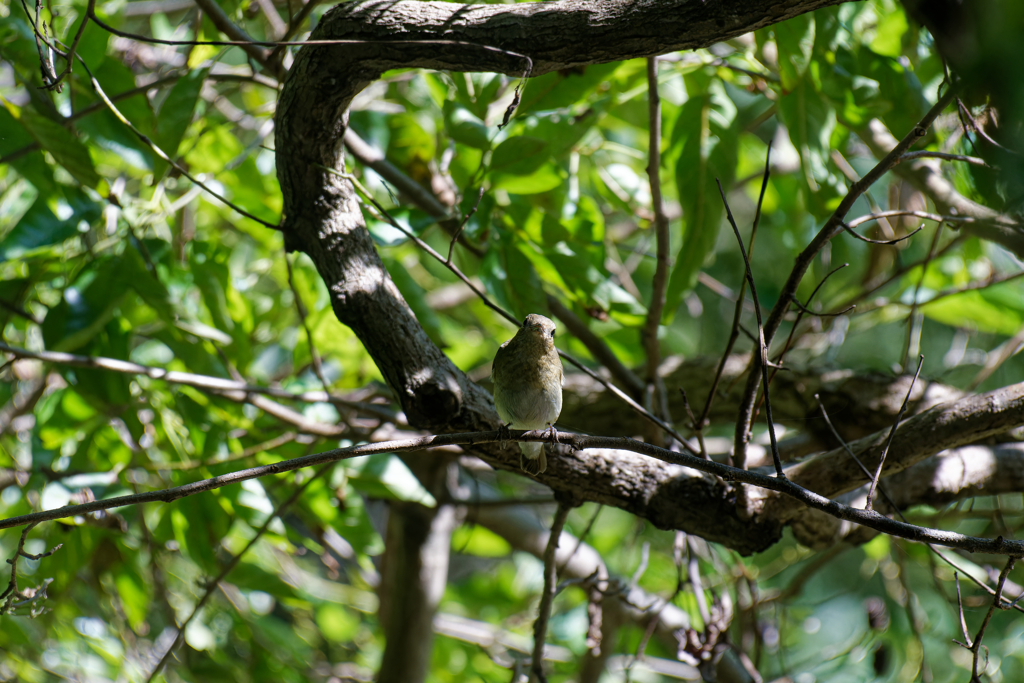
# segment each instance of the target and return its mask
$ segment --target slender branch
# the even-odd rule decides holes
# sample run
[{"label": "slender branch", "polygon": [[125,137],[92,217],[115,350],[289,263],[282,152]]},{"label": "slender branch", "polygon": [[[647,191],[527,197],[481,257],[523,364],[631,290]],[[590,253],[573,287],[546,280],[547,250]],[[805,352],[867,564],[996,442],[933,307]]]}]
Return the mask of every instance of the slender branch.
[{"label": "slender branch", "polygon": [[454,253],[454,248],[466,226],[471,218],[476,212],[485,193],[485,189],[482,185],[479,190],[477,198],[472,208],[463,218],[457,229],[453,235],[449,245],[449,249],[446,261],[446,265],[450,264]]},{"label": "slender branch", "polygon": [[872,507],[875,491],[877,485],[883,469],[885,460],[900,422],[907,409],[912,391],[923,365],[924,356],[920,355],[917,369],[908,389],[907,393],[888,436],[880,456],[878,465],[869,487],[865,509],[869,511]]},{"label": "slender branch", "polygon": [[853,230],[849,224],[844,223],[841,228],[852,236],[864,242],[876,245],[891,246],[908,239],[922,230],[921,226],[912,232],[900,237],[889,240],[877,240],[863,236]]},{"label": "slender branch", "polygon": [[775,430],[769,393],[768,366],[768,348],[766,343],[759,302],[748,256],[743,244],[738,227],[733,216],[721,183],[716,179],[725,208],[728,221],[734,232],[744,262],[746,279],[751,291],[758,328],[758,347],[759,365],[764,385],[764,395],[767,421],[771,444],[772,454],[777,477],[781,479],[785,478],[781,462]]},{"label": "slender branch", "polygon": [[313,334],[309,326],[307,318],[307,311],[294,281],[293,267],[288,255],[283,254],[286,265],[288,283],[293,295],[297,313],[305,333],[310,352],[312,366],[315,374],[319,380],[325,393],[329,394],[330,389],[329,384],[324,375],[322,365],[321,357],[314,343]]},{"label": "slender branch", "polygon": [[648,313],[642,335],[646,352],[646,380],[649,386],[656,384],[660,362],[660,350],[658,335],[665,306],[669,269],[669,220],[666,214],[661,189],[660,165],[661,161],[661,108],[658,90],[658,60],[656,56],[647,59],[647,77],[649,108],[649,136],[648,171],[654,218],[653,222],[656,235],[656,264]]},{"label": "slender branch", "polygon": [[119,121],[131,130],[141,142],[151,149],[157,156],[166,162],[191,181],[208,193],[238,213],[264,226],[274,230],[279,230],[278,225],[270,223],[242,209],[198,179],[171,158],[146,135],[140,131],[122,114],[108,97],[102,87],[83,60],[79,58],[87,72],[91,83],[94,89],[109,109]]},{"label": "slender branch", "polygon": [[[914,346],[914,354],[920,349],[920,325],[915,326],[914,322],[917,316],[920,293],[942,232],[944,222],[938,222],[923,263],[921,275],[916,284],[910,310],[907,317],[907,333],[906,344],[901,362],[901,367],[905,368],[912,354],[911,350]],[[917,326],[917,335],[913,332]]]},{"label": "slender branch", "polygon": [[554,296],[548,293],[547,300],[549,311],[560,321],[564,324],[570,333],[574,336],[585,346],[592,356],[608,370],[612,377],[619,381],[635,396],[641,395],[644,389],[644,382],[618,358],[604,340],[599,337],[571,310],[564,305]]},{"label": "slender branch", "polygon": [[[744,279],[741,284],[739,293],[736,299],[736,303],[730,336],[717,368],[715,376],[708,394],[699,423],[702,429],[707,422],[714,398],[725,367],[739,334],[741,315],[745,303],[746,279]],[[770,167],[771,145],[767,146],[765,166],[762,178],[762,183],[747,251],[752,253],[755,239],[760,220],[763,203],[770,176]]]},{"label": "slender branch", "polygon": [[295,394],[279,388],[254,385],[239,381],[148,366],[113,358],[86,356],[60,352],[46,351],[34,352],[0,342],[0,350],[19,358],[30,358],[61,365],[99,369],[126,374],[147,376],[152,379],[190,386],[219,395],[237,402],[251,402],[253,395],[264,395],[307,403],[320,403],[325,402],[374,415],[392,422],[396,416],[383,406],[363,402],[348,400],[326,392],[312,391]]},{"label": "slender branch", "polygon": [[950,161],[958,161],[983,167],[992,168],[984,159],[976,157],[931,151],[919,151],[904,154],[896,163],[922,158],[935,158]]},{"label": "slender branch", "polygon": [[986,629],[997,605],[1000,605],[1002,591],[1004,587],[1008,574],[1015,564],[1016,558],[1010,557],[999,575],[993,600],[976,634],[973,642],[970,648],[973,654],[972,663],[972,673],[971,682],[980,681],[978,667],[980,650],[982,646],[982,640]]},{"label": "slender branch", "polygon": [[543,656],[547,627],[553,601],[556,591],[556,553],[564,526],[572,506],[565,502],[560,502],[555,514],[547,546],[544,555],[544,585],[538,610],[538,616],[534,624],[534,647],[531,666],[531,678],[542,683],[546,683],[546,677],[543,670]]}]

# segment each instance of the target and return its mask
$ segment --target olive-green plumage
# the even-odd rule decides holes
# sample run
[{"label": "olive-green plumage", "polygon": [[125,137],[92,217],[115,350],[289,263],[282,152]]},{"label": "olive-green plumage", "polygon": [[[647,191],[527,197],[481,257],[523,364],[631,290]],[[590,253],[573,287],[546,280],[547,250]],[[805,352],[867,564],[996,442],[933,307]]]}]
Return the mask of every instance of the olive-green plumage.
[{"label": "olive-green plumage", "polygon": [[[554,344],[555,325],[549,318],[531,313],[513,338],[501,345],[496,354],[492,368],[495,406],[500,417],[507,426],[514,429],[533,430],[552,428],[560,413],[562,402],[563,367]],[[544,472],[547,466],[543,443],[520,442],[522,469],[532,474]]]}]

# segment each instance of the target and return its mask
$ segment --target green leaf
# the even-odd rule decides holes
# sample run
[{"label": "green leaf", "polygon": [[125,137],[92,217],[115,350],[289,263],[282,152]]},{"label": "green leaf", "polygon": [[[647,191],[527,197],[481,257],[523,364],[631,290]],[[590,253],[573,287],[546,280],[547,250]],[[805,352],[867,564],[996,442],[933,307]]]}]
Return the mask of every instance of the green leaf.
[{"label": "green leaf", "polygon": [[42,326],[43,338],[49,350],[70,351],[82,346],[95,336],[111,318],[115,309],[126,294],[125,284],[120,275],[120,259],[116,257],[106,257],[97,260],[70,286],[65,289],[61,301],[48,312]]},{"label": "green leaf", "polygon": [[54,214],[45,200],[39,197],[0,243],[0,262],[21,257],[39,248],[58,244],[78,234],[77,225],[83,219],[74,215],[65,220],[60,220]]},{"label": "green leaf", "polygon": [[484,122],[466,108],[449,101],[444,104],[445,128],[451,138],[457,142],[482,150],[488,150],[491,145],[491,133]]},{"label": "green leaf", "polygon": [[815,19],[813,14],[807,13],[798,16],[774,26],[773,30],[776,37],[776,43],[778,50],[779,73],[782,84],[783,90],[787,92],[791,91],[802,78],[808,67],[815,42]]},{"label": "green leaf", "polygon": [[[191,71],[174,84],[160,108],[152,141],[172,160],[176,160],[181,142],[193,118],[207,69]],[[155,158],[154,163],[154,177],[161,178],[170,166],[163,159]]]},{"label": "green leaf", "polygon": [[418,503],[428,507],[436,507],[436,500],[423,486],[401,459],[394,455],[385,453],[351,459],[345,462],[345,466],[349,471],[349,480],[353,487],[370,496]]},{"label": "green leaf", "polygon": [[691,99],[680,109],[680,120],[675,123],[679,139],[684,141],[676,163],[676,185],[683,211],[684,226],[683,240],[670,276],[666,299],[665,321],[672,318],[684,292],[694,286],[699,271],[717,239],[724,213],[724,208],[716,180],[721,181],[723,188],[729,188],[735,176],[738,153],[739,131],[737,127],[736,109],[719,88],[713,88],[704,96]]},{"label": "green leaf", "polygon": [[549,163],[542,166],[529,175],[521,175],[502,173],[492,173],[492,189],[503,189],[512,194],[519,194],[523,195],[538,194],[549,191],[563,184],[563,173],[554,164]]},{"label": "green leaf", "polygon": [[907,18],[899,2],[893,4],[880,14],[875,36],[871,43],[871,49],[876,53],[890,57],[899,57],[902,53],[902,42],[909,29]]},{"label": "green leaf", "polygon": [[8,112],[17,118],[44,150],[48,151],[60,165],[64,167],[80,184],[95,189],[101,179],[96,170],[87,147],[70,130],[27,107],[20,110],[5,101]]},{"label": "green leaf", "polygon": [[351,641],[358,631],[360,624],[360,618],[352,613],[352,611],[341,606],[330,602],[319,607],[316,612],[316,622],[325,638],[331,641],[342,643]]},{"label": "green leaf", "polygon": [[491,158],[491,173],[499,172],[508,174],[523,175],[531,174],[541,167],[549,158],[549,154],[542,154],[547,146],[546,140],[528,136],[517,136],[508,139],[501,143],[494,151]]},{"label": "green leaf", "polygon": [[815,216],[827,215],[835,208],[834,203],[844,185],[843,180],[833,172],[830,158],[832,149],[832,135],[836,128],[837,118],[834,106],[805,79],[801,81],[791,93],[780,98],[778,104],[779,117],[786,126],[793,144],[800,156],[802,170],[809,194],[809,199]]},{"label": "green leaf", "polygon": [[475,525],[470,527],[464,526],[457,528],[452,536],[451,543],[452,549],[459,553],[487,557],[505,557],[511,553],[511,547],[505,539],[484,527]]}]

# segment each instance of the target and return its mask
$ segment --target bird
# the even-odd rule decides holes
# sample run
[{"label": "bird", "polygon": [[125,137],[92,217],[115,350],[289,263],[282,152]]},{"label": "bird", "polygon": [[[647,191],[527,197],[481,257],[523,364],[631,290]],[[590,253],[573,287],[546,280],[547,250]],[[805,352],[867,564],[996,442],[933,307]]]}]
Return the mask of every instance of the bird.
[{"label": "bird", "polygon": [[[506,429],[538,430],[548,428],[553,441],[557,442],[557,432],[553,426],[561,411],[564,379],[563,368],[554,341],[556,326],[550,319],[538,314],[528,314],[513,338],[502,344],[496,353],[492,368],[495,407]],[[546,471],[547,463],[543,442],[520,442],[521,457],[520,466],[525,472],[535,475]]]}]

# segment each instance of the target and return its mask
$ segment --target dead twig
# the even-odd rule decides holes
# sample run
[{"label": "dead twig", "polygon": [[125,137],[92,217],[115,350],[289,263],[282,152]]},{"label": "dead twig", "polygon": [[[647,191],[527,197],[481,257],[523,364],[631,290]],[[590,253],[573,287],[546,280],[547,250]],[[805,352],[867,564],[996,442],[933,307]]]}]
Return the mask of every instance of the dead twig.
[{"label": "dead twig", "polygon": [[534,646],[531,667],[531,679],[543,683],[547,680],[543,670],[543,655],[547,626],[556,589],[556,565],[555,558],[559,540],[570,510],[572,506],[565,502],[560,502],[554,517],[550,534],[544,555],[544,585],[539,607],[538,616],[534,624]]}]

